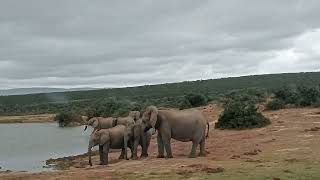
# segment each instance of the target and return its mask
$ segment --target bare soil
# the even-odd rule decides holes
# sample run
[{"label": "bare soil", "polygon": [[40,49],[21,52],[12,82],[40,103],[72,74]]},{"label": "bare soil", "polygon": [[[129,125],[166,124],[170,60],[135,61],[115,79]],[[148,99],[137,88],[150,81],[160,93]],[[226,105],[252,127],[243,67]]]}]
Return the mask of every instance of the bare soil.
[{"label": "bare soil", "polygon": [[93,162],[94,166],[88,166],[88,160],[86,155],[62,158],[55,160],[50,160],[50,163],[56,163],[58,168],[66,170],[62,170],[51,172],[29,173],[13,172],[0,174],[0,179],[215,179],[315,179],[320,179],[320,174],[318,170],[320,166],[320,145],[319,141],[320,135],[320,108],[312,108],[288,109],[276,111],[266,111],[262,113],[271,120],[272,124],[263,128],[247,130],[218,130],[213,127],[223,109],[215,105],[210,105],[199,109],[202,109],[207,115],[211,126],[209,136],[206,142],[207,157],[187,158],[191,148],[191,143],[187,143],[172,141],[173,159],[156,159],[157,154],[156,137],[153,137],[148,158],[136,160],[118,160],[119,151],[115,151],[109,154],[110,164],[107,166],[98,166],[98,156],[94,155]]}]

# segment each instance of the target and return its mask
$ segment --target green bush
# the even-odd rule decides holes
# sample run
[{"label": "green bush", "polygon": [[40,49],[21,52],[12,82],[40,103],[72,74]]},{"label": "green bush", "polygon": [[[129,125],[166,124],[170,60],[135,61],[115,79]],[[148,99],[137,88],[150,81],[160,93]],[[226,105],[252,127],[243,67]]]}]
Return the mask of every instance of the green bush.
[{"label": "green bush", "polygon": [[278,89],[274,91],[275,99],[277,99],[281,100],[286,104],[296,104],[297,100],[298,98],[299,100],[299,94],[295,86],[285,86],[283,87]]},{"label": "green bush", "polygon": [[315,103],[317,102],[320,97],[320,93],[319,86],[299,86],[297,90],[299,94],[299,101],[295,104],[302,106],[310,106]]},{"label": "green bush", "polygon": [[242,129],[259,128],[267,125],[271,122],[259,112],[258,113],[257,109],[253,103],[244,101],[234,100],[225,105],[225,109],[223,113],[220,116],[217,123],[215,124],[215,128],[224,129]]},{"label": "green bush", "polygon": [[189,102],[192,107],[197,107],[207,105],[208,101],[208,100],[204,95],[200,94],[196,94],[190,93],[191,94],[187,94],[185,97],[185,99]]},{"label": "green bush", "polygon": [[188,99],[185,98],[182,100],[181,101],[179,104],[179,108],[180,110],[185,109],[191,108],[192,106],[190,102],[189,103]]},{"label": "green bush", "polygon": [[221,96],[219,101],[221,102],[225,105],[232,101],[236,101],[235,100],[239,101],[250,102],[254,104],[259,103],[264,101],[266,96],[267,96],[266,90],[262,89],[252,88],[248,89],[236,90],[232,90],[227,92],[222,96]]},{"label": "green bush", "polygon": [[272,99],[274,100],[269,101],[266,106],[267,109],[270,110],[276,110],[283,109],[285,106],[285,102],[283,100],[279,99]]},{"label": "green bush", "polygon": [[57,114],[54,120],[57,121],[57,122],[60,128],[61,127],[72,126],[72,123],[76,123],[78,125],[83,123],[82,117],[76,113],[72,112],[62,112]]}]

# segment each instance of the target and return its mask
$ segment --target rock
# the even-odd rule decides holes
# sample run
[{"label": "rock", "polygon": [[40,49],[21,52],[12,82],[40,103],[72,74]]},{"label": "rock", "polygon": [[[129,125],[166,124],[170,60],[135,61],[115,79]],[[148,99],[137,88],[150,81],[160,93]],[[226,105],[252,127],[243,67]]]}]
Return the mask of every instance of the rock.
[{"label": "rock", "polygon": [[240,155],[234,155],[230,158],[233,159],[239,159],[240,157]]},{"label": "rock", "polygon": [[258,155],[259,152],[263,152],[259,149],[254,149],[254,150],[249,152],[245,152],[244,155]]}]

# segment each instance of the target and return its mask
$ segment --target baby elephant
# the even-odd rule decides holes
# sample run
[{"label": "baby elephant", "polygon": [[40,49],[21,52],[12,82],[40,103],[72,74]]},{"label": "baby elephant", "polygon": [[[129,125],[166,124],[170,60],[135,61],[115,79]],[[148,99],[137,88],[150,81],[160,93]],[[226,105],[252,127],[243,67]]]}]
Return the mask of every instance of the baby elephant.
[{"label": "baby elephant", "polygon": [[128,142],[131,136],[131,127],[127,127],[123,125],[118,125],[112,128],[97,130],[93,132],[90,136],[89,145],[88,147],[89,165],[92,166],[91,153],[92,148],[97,145],[99,145],[100,164],[103,165],[107,165],[108,163],[108,157],[109,149],[122,149],[121,156],[124,155],[124,158],[127,159],[127,152]]},{"label": "baby elephant", "polygon": [[137,120],[133,127],[133,131],[132,136],[133,136],[132,140],[133,142],[133,146],[132,159],[137,159],[137,148],[139,144],[142,148],[142,151],[140,157],[148,157],[148,149],[152,135],[153,135],[153,128],[145,132],[146,125],[142,122],[142,119],[138,119],[140,120]]}]

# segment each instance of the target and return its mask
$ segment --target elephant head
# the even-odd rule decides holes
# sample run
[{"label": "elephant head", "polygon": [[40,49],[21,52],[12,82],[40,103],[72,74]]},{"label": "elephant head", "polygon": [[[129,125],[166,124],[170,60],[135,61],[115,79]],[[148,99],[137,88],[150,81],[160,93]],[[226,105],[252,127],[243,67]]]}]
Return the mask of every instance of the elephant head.
[{"label": "elephant head", "polygon": [[156,123],[158,119],[158,111],[157,107],[153,106],[149,106],[149,108],[148,106],[143,114],[142,120],[146,125],[145,132],[149,130],[150,128],[154,128],[155,130]]},{"label": "elephant head", "polygon": [[109,133],[108,131],[98,130],[94,130],[94,131],[90,136],[88,148],[89,165],[92,166],[92,159],[91,161],[92,149],[93,147],[99,144],[99,145],[103,145],[107,143],[108,142],[110,142],[110,138]]},{"label": "elephant head", "polygon": [[136,121],[140,119],[140,112],[138,111],[130,111],[129,116],[133,118],[135,122]]},{"label": "elephant head", "polygon": [[85,127],[84,131],[86,131],[87,127],[88,126],[92,126],[95,130],[99,125],[99,119],[96,117],[92,117],[94,118],[89,119],[86,124]]}]

